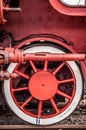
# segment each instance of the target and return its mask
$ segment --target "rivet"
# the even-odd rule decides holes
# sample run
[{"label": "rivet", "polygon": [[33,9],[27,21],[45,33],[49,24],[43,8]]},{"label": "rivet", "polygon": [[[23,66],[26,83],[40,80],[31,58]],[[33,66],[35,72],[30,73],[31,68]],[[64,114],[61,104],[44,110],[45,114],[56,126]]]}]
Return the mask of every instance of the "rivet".
[{"label": "rivet", "polygon": [[75,19],[72,17],[70,17],[69,20],[71,22]]},{"label": "rivet", "polygon": [[84,22],[84,17],[80,17],[80,22]]},{"label": "rivet", "polygon": [[54,20],[52,19],[54,18],[50,17],[48,19],[50,22]]},{"label": "rivet", "polygon": [[52,10],[49,6],[47,9],[48,12],[51,12]]},{"label": "rivet", "polygon": [[61,17],[59,17],[59,21],[62,22],[63,20],[63,18]]},{"label": "rivet", "polygon": [[32,17],[28,17],[27,19],[30,23],[32,21]]},{"label": "rivet", "polygon": [[43,20],[43,18],[42,17],[38,17],[38,19],[41,23]]}]

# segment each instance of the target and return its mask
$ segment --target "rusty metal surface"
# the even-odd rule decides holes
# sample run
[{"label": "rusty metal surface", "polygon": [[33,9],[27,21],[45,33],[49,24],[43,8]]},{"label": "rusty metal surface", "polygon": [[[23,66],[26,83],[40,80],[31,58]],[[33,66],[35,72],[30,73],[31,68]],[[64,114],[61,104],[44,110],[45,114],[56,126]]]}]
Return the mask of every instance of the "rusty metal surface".
[{"label": "rusty metal surface", "polygon": [[[80,130],[84,129],[85,130],[86,129],[86,125],[82,126],[84,125],[76,125],[78,126],[72,125],[64,125],[66,126],[62,125],[58,125],[56,126],[57,125],[50,127],[51,126],[47,127],[37,127],[36,125],[35,129],[39,130],[44,129],[46,130],[50,128],[50,130],[56,129],[59,130],[65,130],[63,129],[68,130],[79,129]],[[7,129],[12,130],[16,130],[14,129],[19,130],[29,130],[29,129],[33,130],[35,128],[33,126],[27,125],[6,125],[2,126],[1,124],[0,129],[4,129],[7,130],[5,129],[9,130]]]}]

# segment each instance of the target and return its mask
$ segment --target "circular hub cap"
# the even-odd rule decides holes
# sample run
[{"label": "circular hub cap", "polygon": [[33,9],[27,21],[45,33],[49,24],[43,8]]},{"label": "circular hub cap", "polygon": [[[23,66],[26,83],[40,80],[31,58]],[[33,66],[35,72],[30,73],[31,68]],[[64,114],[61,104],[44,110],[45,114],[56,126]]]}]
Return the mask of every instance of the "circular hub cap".
[{"label": "circular hub cap", "polygon": [[29,85],[29,90],[32,96],[37,99],[40,100],[47,100],[54,96],[57,90],[57,80],[56,79],[51,73],[43,71],[41,71],[36,73],[35,73],[30,80]]}]

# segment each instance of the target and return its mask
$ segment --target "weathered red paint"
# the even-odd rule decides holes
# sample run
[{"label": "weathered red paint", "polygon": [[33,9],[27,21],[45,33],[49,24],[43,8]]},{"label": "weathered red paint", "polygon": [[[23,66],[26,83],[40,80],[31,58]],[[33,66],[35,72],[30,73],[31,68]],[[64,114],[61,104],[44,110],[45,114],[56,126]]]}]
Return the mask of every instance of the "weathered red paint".
[{"label": "weathered red paint", "polygon": [[5,5],[3,1],[4,0],[0,0],[0,24],[5,24],[6,21],[7,23],[7,21],[4,16],[4,13],[10,11],[15,11],[13,12],[20,11],[22,10],[19,8],[13,8],[9,7],[9,4]]},{"label": "weathered red paint", "polygon": [[[56,80],[56,77],[55,77],[57,69],[54,71],[49,72],[48,69],[48,63],[46,60],[44,63],[44,69],[43,69],[39,71],[33,62],[34,61],[29,61],[32,68],[33,68],[34,72],[34,73],[30,78],[30,74],[29,76],[25,74],[18,70],[18,66],[19,68],[20,64],[17,65],[14,70],[13,73],[16,73],[22,75],[25,79],[29,80],[28,85],[29,86],[23,87],[22,85],[22,88],[13,88],[12,82],[13,82],[11,78],[11,84],[10,89],[12,96],[13,99],[17,106],[25,113],[33,117],[48,118],[54,117],[55,116],[61,113],[67,108],[68,108],[74,97],[76,88],[75,83],[75,78],[74,74],[71,69],[70,66],[66,65],[68,64],[64,62],[62,64],[67,66],[69,68],[71,75],[72,73],[72,78],[63,80]],[[15,97],[15,93],[18,92],[24,91],[25,90],[26,90],[30,92],[31,94],[29,98],[27,98],[25,102],[21,105],[20,105],[18,101]],[[62,95],[62,96],[67,98],[68,100],[68,101],[64,107],[60,109],[57,107],[53,99],[53,96],[58,95],[56,94]],[[67,82],[72,82],[73,84],[73,90],[71,96],[70,96],[67,94],[60,91],[59,90],[59,84],[65,83],[69,83]],[[56,112],[48,115],[42,115],[42,112],[43,108],[42,108],[44,101],[45,101],[47,100],[51,103],[53,108],[55,111]],[[25,108],[25,105],[26,107],[27,103],[30,103],[33,99],[37,99],[38,103],[39,102],[37,114],[32,113],[31,111],[27,111]],[[58,66],[57,68],[59,68]],[[48,81],[50,82],[47,82]]]},{"label": "weathered red paint", "polygon": [[[5,39],[4,41],[0,43],[2,47],[6,49],[0,49],[0,64],[17,63],[19,63],[17,67],[14,70],[12,74],[8,72],[1,71],[1,77],[4,78],[4,74],[7,78],[14,78],[19,75],[24,77],[25,79],[29,80],[29,76],[21,71],[22,70],[18,70],[18,66],[28,61],[34,71],[34,74],[31,73],[30,88],[28,86],[26,87],[18,88],[14,89],[12,85],[12,79],[11,79],[11,83],[10,90],[14,101],[19,108],[25,113],[32,116],[33,117],[37,117],[41,116],[42,108],[42,103],[44,103],[40,100],[47,100],[49,99],[52,105],[56,112],[57,113],[44,117],[46,118],[55,116],[65,110],[70,104],[73,99],[75,92],[75,78],[70,66],[68,66],[66,62],[65,66],[69,69],[72,76],[72,78],[70,79],[61,80],[60,83],[74,82],[73,83],[74,85],[73,92],[72,96],[69,96],[65,93],[61,93],[58,89],[57,93],[69,99],[69,103],[62,109],[64,110],[59,111],[54,102],[52,97],[55,93],[56,95],[55,88],[50,91],[50,94],[47,98],[47,94],[45,95],[44,93],[45,89],[48,94],[49,85],[56,85],[55,83],[56,81],[52,79],[50,82],[51,74],[51,72],[54,78],[58,67],[53,73],[53,69],[49,74],[47,67],[48,63],[48,61],[63,61],[63,62],[60,67],[64,66],[64,61],[72,60],[76,61],[80,61],[79,64],[83,73],[84,80],[86,83],[86,43],[86,12],[86,8],[70,8],[63,5],[61,4],[59,0],[49,0],[36,0],[24,0],[20,0],[20,6],[22,10],[20,13],[15,13],[13,12],[8,14],[8,13],[4,16],[3,12],[4,10],[9,11],[9,7],[3,8],[3,6],[1,2],[0,5],[0,24],[5,22],[4,21],[5,16],[8,22],[4,25],[0,25],[0,31],[5,29],[7,31],[5,32],[10,32],[12,33],[14,37],[14,42],[16,39],[17,46],[16,44],[14,48],[11,48],[10,40]],[[39,42],[41,41],[51,42],[53,44],[57,45],[65,50],[67,50],[67,53],[63,54],[38,53],[26,53],[20,48],[24,48],[27,44],[29,45],[33,43],[34,42]],[[39,100],[38,111],[37,115],[32,114],[31,112],[27,112],[24,108],[26,106],[27,102],[30,102],[34,97]],[[19,102],[15,99],[15,92],[23,91],[28,90],[29,92],[29,88],[32,95],[20,106]],[[38,72],[33,62],[34,60],[41,61],[45,61],[44,64],[44,69],[41,70],[41,72]],[[42,83],[42,77],[39,81],[38,79],[40,78],[40,73],[45,79],[45,71],[46,73],[48,82]],[[38,84],[40,91],[37,93],[36,89],[34,90],[33,86],[38,83]],[[65,39],[66,39],[67,42],[63,42],[63,39],[57,39],[56,36],[59,36]],[[41,83],[41,87],[45,87],[48,83],[48,87],[44,89],[40,88]],[[28,38],[23,39],[25,40],[19,40],[17,39],[22,39],[27,36],[31,36]],[[40,96],[38,93],[43,90],[43,92]],[[58,7],[58,11],[54,10]],[[42,42],[42,44],[47,44],[44,42],[44,43]],[[54,9],[52,6],[53,3]],[[63,15],[66,14],[68,15]]]},{"label": "weathered red paint", "polygon": [[59,54],[45,53],[24,53],[24,51],[22,50],[11,48],[7,48],[4,50],[0,50],[0,54],[1,56],[0,60],[0,64],[3,64],[12,63],[10,62],[15,63],[19,63],[23,64],[24,62],[32,60],[30,61],[78,61],[82,60],[80,61],[85,61],[86,57],[86,54],[69,53],[65,54]]},{"label": "weathered red paint", "polygon": [[[66,48],[72,52],[77,53],[79,52],[86,53],[86,44],[85,46],[86,40],[86,17],[84,17],[86,10],[84,13],[84,11],[86,8],[78,8],[79,11],[77,15],[75,11],[78,9],[74,8],[70,8],[65,6],[65,8],[67,8],[71,10],[71,12],[70,11],[66,12],[68,13],[74,12],[73,13],[72,17],[71,14],[68,16],[63,14],[65,13],[64,8],[61,2],[60,1],[54,0],[52,0],[53,4],[55,1],[57,6],[58,3],[63,9],[62,8],[63,13],[56,11],[52,6],[48,0],[45,1],[41,0],[29,0],[29,3],[28,0],[20,0],[20,8],[23,10],[19,13],[17,12],[15,13],[13,12],[5,15],[8,21],[5,25],[1,26],[0,25],[0,30],[6,29],[5,30],[8,32],[12,32],[10,33],[14,34],[16,40],[24,38],[26,36],[34,34],[52,34],[57,36],[58,35],[66,39],[69,43],[69,45],[67,45],[63,43],[60,41],[50,38],[47,37],[46,39],[52,42],[58,43],[62,46]],[[0,0],[0,19],[2,23],[4,19],[3,13],[3,9],[2,0]],[[39,40],[43,39],[43,37],[39,37],[41,38],[31,38],[28,42],[32,41]],[[5,41],[4,43],[0,45],[3,47],[9,47],[9,43]],[[27,39],[26,41],[20,44],[20,41],[17,47],[19,48],[27,42]],[[83,17],[79,17],[78,15],[80,12],[81,10]],[[85,64],[84,66],[86,66],[86,61]],[[86,70],[82,71],[85,72],[86,72]],[[38,6],[39,5],[41,6]],[[73,51],[74,50],[76,51]]]},{"label": "weathered red paint", "polygon": [[[5,25],[1,26],[0,25],[0,30],[1,30],[5,29],[7,32],[11,32],[14,36],[16,40],[18,40],[30,35],[35,34],[52,34],[58,36],[60,36],[64,38],[70,43],[70,47],[73,46],[74,50],[76,50],[76,52],[86,52],[86,44],[85,46],[86,40],[86,17],[74,16],[69,15],[69,16],[62,14],[55,10],[49,2],[48,0],[29,0],[29,3],[28,0],[20,0],[20,4],[21,12],[12,12],[6,13],[6,16],[5,16],[8,22]],[[4,42],[2,46],[5,47],[9,47],[9,46],[8,42]],[[41,6],[38,6],[39,5]],[[19,43],[20,45],[20,42]]]}]

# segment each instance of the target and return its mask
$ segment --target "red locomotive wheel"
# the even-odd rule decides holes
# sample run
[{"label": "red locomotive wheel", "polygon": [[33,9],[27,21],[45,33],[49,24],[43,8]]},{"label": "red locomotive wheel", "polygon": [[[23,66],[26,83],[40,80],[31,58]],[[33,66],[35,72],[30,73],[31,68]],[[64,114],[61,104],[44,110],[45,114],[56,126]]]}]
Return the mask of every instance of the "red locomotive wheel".
[{"label": "red locomotive wheel", "polygon": [[[10,73],[14,72],[18,74],[19,76],[15,79],[11,79],[4,82],[4,92],[7,102],[12,110],[22,119],[33,124],[42,125],[48,125],[53,124],[62,120],[72,113],[78,104],[81,97],[82,91],[82,83],[83,85],[82,77],[81,73],[76,62],[70,61],[65,61],[67,62],[61,61],[29,61],[29,62],[22,65],[21,64],[17,64],[11,63],[8,68],[8,70]],[[31,53],[38,52],[59,53],[66,53],[60,48],[47,44],[42,44],[40,43],[36,45],[33,45],[25,49],[25,52],[29,53],[30,51]],[[64,104],[61,107],[60,104]]]}]

